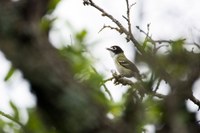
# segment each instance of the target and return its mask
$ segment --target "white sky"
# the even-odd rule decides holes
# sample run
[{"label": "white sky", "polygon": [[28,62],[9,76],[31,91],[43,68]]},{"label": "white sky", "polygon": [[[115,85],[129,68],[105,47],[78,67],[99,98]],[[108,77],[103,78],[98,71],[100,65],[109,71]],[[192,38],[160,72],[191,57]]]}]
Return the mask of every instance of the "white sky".
[{"label": "white sky", "polygon": [[[134,53],[132,49],[132,45],[126,43],[126,42],[122,35],[108,29],[98,33],[104,24],[108,25],[112,25],[111,21],[103,16],[94,8],[87,6],[83,6],[82,0],[62,0],[54,13],[58,18],[52,31],[50,34],[50,41],[57,47],[73,42],[70,37],[73,32],[82,29],[87,29],[89,33],[88,42],[90,45],[94,42],[98,42],[97,44],[90,47],[91,51],[98,60],[96,67],[99,72],[104,73],[107,78],[111,76],[110,70],[115,69],[113,62],[105,48],[110,46],[116,44],[123,48],[128,58],[133,60],[134,56]],[[198,0],[136,0],[138,1],[130,0],[130,3],[137,3],[132,9],[132,14],[131,14],[135,36],[138,38],[142,36],[136,29],[135,26],[138,25],[145,30],[148,23],[151,23],[150,31],[154,39],[175,39],[179,37],[187,37],[189,42],[198,41],[200,30],[200,7],[199,9],[200,1]],[[11,112],[8,103],[9,100],[13,100],[19,107],[23,109],[27,107],[31,107],[35,105],[35,99],[29,92],[29,85],[22,77],[22,75],[18,72],[13,76],[9,82],[4,82],[3,80],[9,68],[10,63],[6,60],[2,54],[0,54],[0,62],[1,66],[0,73],[0,110],[8,112]],[[119,20],[126,25],[126,21],[122,18],[122,15],[126,15],[125,0],[118,0],[113,2],[113,0],[93,0]],[[126,90],[126,88],[119,86],[113,86],[113,82],[109,82],[107,85],[113,96],[115,101],[119,101],[122,95]],[[200,99],[199,91],[199,81],[195,86],[196,97]],[[197,107],[189,102],[187,104],[190,108],[191,111],[196,111]],[[166,94],[166,85],[163,82],[160,91]],[[145,69],[138,68],[145,73]],[[69,24],[73,27],[70,30]]]}]

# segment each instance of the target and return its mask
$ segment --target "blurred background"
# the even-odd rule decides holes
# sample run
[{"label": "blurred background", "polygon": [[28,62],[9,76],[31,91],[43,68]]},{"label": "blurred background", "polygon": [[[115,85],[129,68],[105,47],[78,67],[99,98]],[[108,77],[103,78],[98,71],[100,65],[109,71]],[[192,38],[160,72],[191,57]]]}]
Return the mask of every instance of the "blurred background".
[{"label": "blurred background", "polygon": [[[49,38],[54,47],[59,48],[73,44],[73,34],[81,30],[87,31],[87,43],[91,56],[93,56],[95,60],[94,66],[98,72],[102,74],[105,79],[112,77],[111,70],[115,70],[114,64],[106,48],[114,45],[118,45],[123,48],[128,58],[134,62],[135,53],[133,45],[127,43],[123,36],[109,29],[104,29],[103,31],[99,32],[104,25],[114,25],[111,21],[105,17],[102,17],[100,13],[95,9],[91,7],[83,6],[82,0],[61,0],[51,15],[45,17],[55,18],[51,30],[49,34]],[[137,39],[142,40],[145,36],[135,27],[138,26],[145,31],[147,31],[147,24],[150,24],[150,35],[156,40],[174,40],[180,38],[186,38],[188,43],[200,43],[200,8],[199,10],[200,1],[198,0],[154,0],[130,0],[130,3],[137,3],[132,7],[131,14],[132,26],[134,34]],[[27,108],[32,108],[36,106],[36,98],[30,91],[30,85],[23,77],[20,71],[16,70],[10,79],[5,82],[5,78],[12,66],[10,62],[4,57],[3,53],[0,53],[0,62],[1,66],[0,73],[0,110],[12,115],[13,113],[12,103],[19,108],[20,118],[22,123],[26,123],[28,120]],[[110,0],[93,0],[96,3],[119,20],[126,26],[126,20],[121,16],[126,14],[126,5],[125,0],[119,0],[114,2]],[[106,85],[109,89],[113,98],[116,103],[121,101],[123,94],[127,91],[127,87],[113,85],[113,82],[107,82]],[[198,88],[200,85],[200,81],[197,81],[193,87],[193,91],[196,98],[200,99],[200,89]],[[169,87],[165,82],[161,82],[161,86],[158,92],[166,95],[169,91]],[[188,100],[187,103],[188,109],[192,112],[197,111],[198,107]],[[147,68],[141,64],[142,65],[138,65],[139,70],[143,73],[147,72]],[[154,128],[149,127],[149,133],[154,132]],[[188,45],[187,49],[193,50],[193,46]],[[160,51],[165,52],[169,48],[165,47]],[[197,116],[200,121],[200,112]],[[104,92],[103,87],[102,90]]]}]

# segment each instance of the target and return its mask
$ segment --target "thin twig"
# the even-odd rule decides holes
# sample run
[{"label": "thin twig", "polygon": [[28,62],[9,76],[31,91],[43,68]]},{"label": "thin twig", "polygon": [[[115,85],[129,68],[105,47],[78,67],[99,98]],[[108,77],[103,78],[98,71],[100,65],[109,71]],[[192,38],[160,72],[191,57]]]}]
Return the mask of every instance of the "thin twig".
[{"label": "thin twig", "polygon": [[132,31],[131,26],[132,28],[130,20],[130,11],[129,0],[126,0],[127,12],[127,17],[128,27],[129,35],[132,35]]},{"label": "thin twig", "polygon": [[[103,86],[105,90],[105,91],[109,96],[111,101],[113,101],[113,98],[109,90],[105,84],[105,82],[106,82],[113,79],[111,77],[109,80],[105,81],[102,81],[100,84],[100,86]],[[99,74],[96,69],[92,66],[91,67],[95,73],[99,75]]]},{"label": "thin twig", "polygon": [[[149,35],[150,31],[150,24],[151,23],[147,24],[147,33],[146,38],[150,38],[149,37],[151,38]],[[152,39],[152,40],[153,40],[154,39]]]},{"label": "thin twig", "polygon": [[130,10],[135,4],[136,6],[136,1],[134,4],[133,2],[130,6]]},{"label": "thin twig", "polygon": [[119,32],[121,35],[123,33],[119,28],[106,25],[104,25],[100,30],[98,33],[100,33],[102,31],[106,28],[110,28],[111,30],[115,30]]},{"label": "thin twig", "polygon": [[115,78],[114,77],[110,77],[112,78],[109,78],[103,81],[103,83],[105,83],[109,81],[111,81]]},{"label": "thin twig", "polygon": [[166,95],[161,94],[157,92],[152,95],[155,96],[159,98],[163,98],[162,99],[166,97]]},{"label": "thin twig", "polygon": [[113,98],[109,90],[105,84],[106,82],[111,81],[115,78],[114,77],[110,77],[112,78],[109,78],[103,81],[101,84],[104,88],[105,90],[105,92],[107,92],[109,96],[111,101],[113,101]]},{"label": "thin twig", "polygon": [[[147,33],[138,26],[136,26],[137,29],[147,37],[148,37],[148,38],[151,42],[155,44],[156,43],[160,43],[158,44],[165,43],[170,43],[170,44],[175,42],[176,41],[168,40],[155,40],[151,38],[153,37],[150,37],[148,31]],[[149,32],[149,23],[147,26]]]},{"label": "thin twig", "polygon": [[157,84],[157,85],[154,91],[153,90],[154,93],[158,91],[157,90],[159,89],[160,84],[162,80],[163,79],[159,78]]},{"label": "thin twig", "polygon": [[198,110],[199,112],[200,108],[200,102],[197,98],[192,95],[188,98],[191,100],[191,101],[199,107]]},{"label": "thin twig", "polygon": [[127,22],[128,20],[128,18],[123,15],[122,16]]},{"label": "thin twig", "polygon": [[147,24],[147,30],[148,32],[147,33],[138,26],[136,26],[137,29],[146,36],[145,39],[145,40],[149,40],[151,43],[155,44],[155,42],[149,35],[149,28],[150,24]]},{"label": "thin twig", "polygon": [[168,47],[170,45],[159,45],[159,46],[154,48],[153,53],[155,54],[160,48],[164,47]]},{"label": "thin twig", "polygon": [[194,45],[199,49],[200,49],[200,45],[195,42],[194,41]]},{"label": "thin twig", "polygon": [[117,25],[120,30],[120,34],[123,33],[127,36],[127,42],[129,37],[130,41],[131,40],[140,53],[141,55],[144,51],[142,47],[141,47],[139,42],[135,39],[132,33],[130,34],[128,30],[116,19],[111,15],[108,13],[103,9],[97,5],[91,0],[84,0],[84,5],[89,5],[95,8],[101,12],[103,14],[101,15],[107,17]]},{"label": "thin twig", "polygon": [[160,43],[158,44],[165,43],[169,43],[170,44],[176,42],[172,40],[154,40],[155,43]]},{"label": "thin twig", "polygon": [[102,87],[103,86],[105,91],[109,96],[111,101],[113,101],[113,98],[109,90],[105,84],[106,83],[102,83]]},{"label": "thin twig", "polygon": [[24,127],[24,125],[20,122],[18,121],[10,115],[5,113],[1,111],[0,110],[0,115],[1,115],[14,122],[18,124],[19,126]]},{"label": "thin twig", "polygon": [[111,15],[97,5],[91,0],[89,0],[90,3],[89,4],[98,10],[104,15],[102,16],[105,16],[112,20],[127,36],[128,32],[125,28],[124,28],[122,24]]},{"label": "thin twig", "polygon": [[[162,43],[161,40],[157,41],[156,41],[153,39],[152,38],[149,34],[150,32],[150,24],[151,23],[147,24],[147,33],[138,26],[136,26],[137,29],[146,36],[143,44],[145,44],[142,46],[146,46],[144,45],[148,43],[146,42],[151,42],[149,43],[153,44],[153,51],[152,51],[154,55],[161,47],[166,46],[168,45],[158,45],[160,46],[156,47],[157,46],[156,43],[160,43],[158,44]],[[166,39],[165,41],[167,41]]]}]

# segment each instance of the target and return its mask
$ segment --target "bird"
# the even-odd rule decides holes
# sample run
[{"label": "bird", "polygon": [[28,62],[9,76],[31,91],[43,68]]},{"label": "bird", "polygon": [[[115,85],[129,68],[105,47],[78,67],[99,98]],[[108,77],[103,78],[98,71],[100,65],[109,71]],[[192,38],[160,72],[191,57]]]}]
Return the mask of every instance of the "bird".
[{"label": "bird", "polygon": [[124,53],[124,52],[119,46],[115,45],[113,46],[109,47],[111,48],[106,48],[110,53],[111,56],[113,60],[117,70],[122,77],[126,77],[129,78],[133,77],[136,78],[136,79],[141,81],[141,76],[139,71],[135,64],[133,63],[129,60],[127,58]]}]

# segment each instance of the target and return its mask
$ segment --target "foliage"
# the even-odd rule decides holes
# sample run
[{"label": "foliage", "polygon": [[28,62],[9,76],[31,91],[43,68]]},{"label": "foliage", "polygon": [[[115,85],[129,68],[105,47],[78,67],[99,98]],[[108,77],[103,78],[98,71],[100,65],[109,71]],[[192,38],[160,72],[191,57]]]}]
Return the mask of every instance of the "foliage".
[{"label": "foliage", "polygon": [[78,80],[78,81],[88,85],[95,89],[98,93],[99,91],[99,95],[95,95],[95,97],[106,105],[106,102],[104,94],[100,91],[101,83],[103,80],[103,76],[98,73],[97,72],[93,66],[93,65],[95,62],[95,60],[88,49],[87,46],[86,37],[87,39],[87,31],[84,29],[79,32],[75,33],[74,38],[73,36],[74,42],[74,43],[63,47],[59,50],[61,55],[65,58],[66,61],[71,62],[68,64],[70,64],[74,74],[74,78]]},{"label": "foliage", "polygon": [[22,123],[20,123],[19,112],[17,107],[11,102],[10,101],[10,105],[13,111],[14,112],[12,116],[11,116],[0,111],[0,113],[2,120],[0,120],[0,124],[1,130],[2,133],[7,133],[11,132],[18,133],[24,132],[25,129],[24,128]]},{"label": "foliage", "polygon": [[48,5],[48,12],[50,12],[50,13],[54,11],[54,10],[57,6],[60,1],[61,0],[50,0],[49,4]]},{"label": "foliage", "polygon": [[12,66],[11,66],[4,79],[5,81],[9,80],[15,71],[15,68]]},{"label": "foliage", "polygon": [[[99,74],[96,71],[92,66],[92,63],[93,65],[95,60],[94,60],[90,54],[90,53],[87,48],[86,41],[87,36],[87,32],[86,30],[82,30],[79,32],[75,33],[74,38],[73,38],[75,43],[74,44],[70,44],[59,49],[58,50],[62,58],[63,58],[70,64],[74,74],[74,78],[80,82],[86,84],[92,88],[96,89],[94,90],[100,95],[95,95],[95,92],[94,94],[94,98],[104,105],[107,105],[107,101],[105,97],[105,96],[100,89],[101,85],[100,83],[103,81],[103,77]],[[11,130],[15,133],[19,133],[23,132],[28,133],[57,133],[56,129],[53,127],[48,127],[43,121],[40,114],[37,110],[37,108],[27,109],[29,118],[27,123],[24,124],[20,123],[20,118],[22,114],[18,113],[20,109],[17,108],[13,102],[11,102],[10,105],[12,107],[13,111],[14,112],[12,116],[8,115],[2,115],[11,120],[10,122],[4,121],[3,119],[1,122],[3,127],[9,128],[6,130]],[[15,71],[15,67],[11,67],[7,74],[5,78],[5,81],[9,80],[12,76]],[[4,129],[2,129],[2,132],[4,132]]]}]

